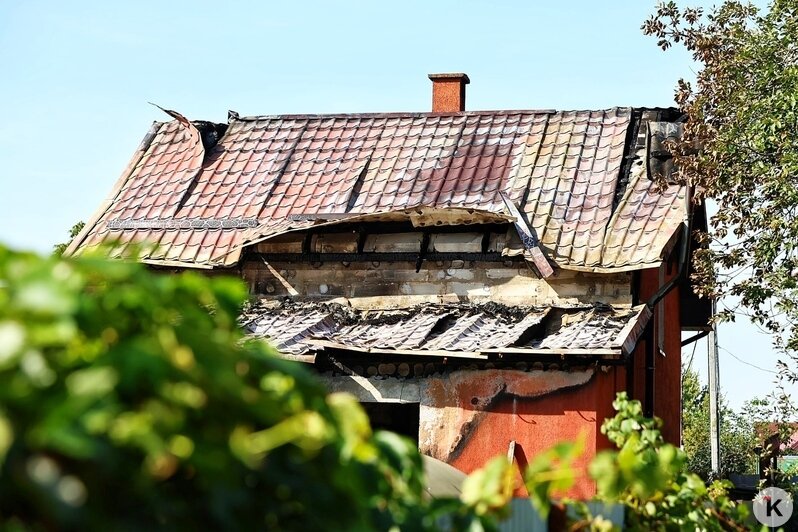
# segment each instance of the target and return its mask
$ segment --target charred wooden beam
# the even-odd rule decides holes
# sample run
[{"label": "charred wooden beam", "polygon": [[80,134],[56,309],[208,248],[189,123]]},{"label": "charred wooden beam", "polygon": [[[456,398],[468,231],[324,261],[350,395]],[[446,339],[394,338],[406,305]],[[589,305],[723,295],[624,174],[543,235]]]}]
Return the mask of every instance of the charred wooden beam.
[{"label": "charred wooden beam", "polygon": [[426,231],[423,234],[419,253],[416,261],[415,268],[416,274],[420,271],[424,257],[427,252],[430,240],[430,233]]},{"label": "charred wooden beam", "polygon": [[369,233],[399,233],[429,231],[437,233],[448,233],[471,232],[506,233],[509,224],[501,223],[469,224],[465,225],[435,225],[420,227],[416,227],[410,222],[401,221],[403,222],[395,222],[343,223],[324,226],[312,227],[311,231],[318,234],[325,233],[358,232],[365,230]]},{"label": "charred wooden beam", "polygon": [[[373,252],[349,253],[256,253],[252,255],[263,260],[274,262],[338,262],[342,261],[351,262],[369,262],[373,261],[384,262],[408,262],[415,263],[419,258],[420,253],[414,252]],[[461,252],[426,252],[422,258],[429,261],[449,261],[453,260],[501,263],[508,260],[516,262],[523,262],[523,257],[509,257],[497,252],[491,253]]]},{"label": "charred wooden beam", "polygon": [[366,228],[362,223],[357,227],[356,231],[358,235],[357,242],[357,253],[363,253],[363,251],[368,233],[367,234]]},{"label": "charred wooden beam", "polygon": [[482,253],[488,253],[489,247],[490,247],[490,243],[491,233],[489,232],[484,232],[481,244],[481,249]]}]

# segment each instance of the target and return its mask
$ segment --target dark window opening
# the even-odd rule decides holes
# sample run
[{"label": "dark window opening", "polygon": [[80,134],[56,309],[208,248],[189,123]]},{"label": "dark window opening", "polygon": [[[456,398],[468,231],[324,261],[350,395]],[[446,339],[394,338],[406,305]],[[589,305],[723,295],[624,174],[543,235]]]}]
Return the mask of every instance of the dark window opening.
[{"label": "dark window opening", "polygon": [[374,430],[388,430],[400,434],[409,438],[418,444],[419,418],[419,403],[381,403],[372,402],[368,403],[361,403],[368,416]]}]

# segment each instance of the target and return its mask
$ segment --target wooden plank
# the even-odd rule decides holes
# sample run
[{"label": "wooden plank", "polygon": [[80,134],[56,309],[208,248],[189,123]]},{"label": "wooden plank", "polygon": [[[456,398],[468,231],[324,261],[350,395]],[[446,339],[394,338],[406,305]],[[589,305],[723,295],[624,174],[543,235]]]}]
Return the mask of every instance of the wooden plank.
[{"label": "wooden plank", "polygon": [[347,349],[356,352],[368,352],[367,349],[351,346],[346,346],[337,342],[333,342],[328,340],[314,339],[304,339],[303,343],[314,346],[320,347],[340,349]]},{"label": "wooden plank", "polygon": [[527,250],[530,258],[536,268],[543,278],[547,278],[553,275],[554,271],[538,245]]},{"label": "wooden plank", "polygon": [[323,233],[311,235],[311,253],[357,253],[358,249],[358,233],[348,232],[346,233]]},{"label": "wooden plank", "polygon": [[283,359],[308,364],[315,364],[316,354],[304,354],[300,355],[281,353],[278,352],[278,356]]},{"label": "wooden plank", "polygon": [[612,348],[621,349],[624,355],[629,355],[635,349],[637,342],[642,335],[646,325],[653,315],[647,305],[641,305],[636,316],[629,321],[618,334],[616,338],[611,345]]},{"label": "wooden plank", "polygon": [[407,233],[371,234],[367,234],[363,251],[366,253],[380,253],[403,252],[420,253],[423,234],[419,232],[412,233],[406,232]]},{"label": "wooden plank", "polygon": [[462,253],[466,252],[479,253],[482,251],[482,247],[483,233],[470,232],[468,233],[435,233],[431,234],[429,246],[426,251],[434,252],[453,253]]},{"label": "wooden plank", "polygon": [[605,358],[619,358],[623,355],[620,350],[599,348],[595,349],[546,349],[498,348],[486,349],[480,352],[465,352],[438,350],[399,350],[375,348],[366,348],[353,346],[333,341],[316,339],[307,339],[304,343],[318,347],[368,354],[385,355],[458,358],[479,359],[488,359],[490,355],[505,354],[571,356],[589,356]]},{"label": "wooden plank", "polygon": [[398,350],[371,348],[369,352],[379,354],[386,354],[391,355],[393,354],[415,356],[429,356],[442,357],[459,358],[482,359],[487,359],[487,356],[477,352],[457,351],[435,350]]},{"label": "wooden plank", "polygon": [[496,348],[484,349],[479,353],[496,355],[501,354],[526,355],[546,355],[569,356],[589,356],[618,357],[622,355],[621,349],[599,348],[571,348],[557,349],[535,348],[509,347],[503,348]]},{"label": "wooden plank", "polygon": [[539,273],[544,279],[553,275],[554,271],[551,265],[543,253],[539,245],[539,241],[533,229],[530,227],[513,202],[503,194],[501,194],[503,201],[509,212],[515,219],[514,224],[526,251],[525,257],[532,262]]},{"label": "wooden plank", "polygon": [[307,344],[325,348],[372,354],[387,355],[415,356],[434,357],[466,358],[477,359],[487,359],[487,356],[476,352],[433,350],[412,350],[404,349],[400,350],[362,347],[358,347],[328,340],[310,339],[305,341]]},{"label": "wooden plank", "polygon": [[186,262],[170,260],[152,259],[140,259],[139,262],[150,265],[165,267],[185,268],[204,269],[209,270],[214,269],[214,266],[209,264],[192,262]]},{"label": "wooden plank", "polygon": [[261,253],[301,253],[304,234],[296,233],[287,233],[259,243],[254,246],[255,251]]}]

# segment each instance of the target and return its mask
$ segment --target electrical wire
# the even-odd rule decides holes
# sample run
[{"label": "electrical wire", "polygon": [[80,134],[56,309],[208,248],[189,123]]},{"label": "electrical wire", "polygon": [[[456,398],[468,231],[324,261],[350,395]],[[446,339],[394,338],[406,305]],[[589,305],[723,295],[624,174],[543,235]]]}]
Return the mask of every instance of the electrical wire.
[{"label": "electrical wire", "polygon": [[723,347],[719,346],[719,348],[740,362],[761,371],[773,374],[778,374],[778,372],[760,367],[753,364],[742,359],[727,349]]},{"label": "electrical wire", "polygon": [[687,366],[686,371],[689,371],[690,369],[695,355],[696,349],[698,342],[693,342],[693,349],[688,362]]},{"label": "electrical wire", "polygon": [[696,349],[698,342],[693,342],[693,349],[688,362],[686,369],[682,373],[680,380],[680,388],[684,387],[684,377],[688,371],[689,372],[695,355]]}]

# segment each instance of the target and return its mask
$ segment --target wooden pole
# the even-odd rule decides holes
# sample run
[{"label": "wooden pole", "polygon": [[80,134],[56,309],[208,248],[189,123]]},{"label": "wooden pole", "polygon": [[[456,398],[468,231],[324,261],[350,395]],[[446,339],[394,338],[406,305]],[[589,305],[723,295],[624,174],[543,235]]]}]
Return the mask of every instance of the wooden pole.
[{"label": "wooden pole", "polygon": [[[713,322],[711,331],[708,337],[708,372],[710,408],[710,434],[711,468],[712,474],[715,479],[720,478],[720,424],[718,406],[719,408],[719,371],[718,348],[717,325]],[[715,314],[715,303],[713,300],[712,309],[713,318]]]}]

